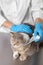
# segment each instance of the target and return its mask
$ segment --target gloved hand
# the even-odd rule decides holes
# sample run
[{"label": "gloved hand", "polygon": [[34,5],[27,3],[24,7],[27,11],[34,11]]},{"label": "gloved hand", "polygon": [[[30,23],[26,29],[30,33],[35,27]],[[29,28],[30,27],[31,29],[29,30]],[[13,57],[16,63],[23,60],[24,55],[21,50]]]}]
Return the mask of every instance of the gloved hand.
[{"label": "gloved hand", "polygon": [[36,42],[41,42],[43,39],[43,31],[41,23],[37,22],[35,26],[34,32],[34,36],[35,36],[39,35],[40,37],[40,39],[38,40],[33,40]]},{"label": "gloved hand", "polygon": [[11,31],[16,32],[22,32],[32,34],[32,29],[31,31],[30,26],[23,24],[19,24],[21,25],[13,25],[10,29]]}]

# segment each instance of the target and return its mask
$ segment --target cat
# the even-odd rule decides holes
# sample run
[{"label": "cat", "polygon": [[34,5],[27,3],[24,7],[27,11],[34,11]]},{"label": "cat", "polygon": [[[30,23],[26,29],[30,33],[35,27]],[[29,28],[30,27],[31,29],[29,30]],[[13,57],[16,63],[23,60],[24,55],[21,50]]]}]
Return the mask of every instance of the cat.
[{"label": "cat", "polygon": [[24,61],[25,60],[29,57],[30,57],[34,54],[39,51],[39,43],[32,42],[31,44],[24,46],[22,45],[26,43],[30,40],[30,36],[28,34],[22,33],[16,33],[10,32],[10,38],[11,46],[13,53],[13,58],[15,59],[19,58],[21,60],[19,61]]}]

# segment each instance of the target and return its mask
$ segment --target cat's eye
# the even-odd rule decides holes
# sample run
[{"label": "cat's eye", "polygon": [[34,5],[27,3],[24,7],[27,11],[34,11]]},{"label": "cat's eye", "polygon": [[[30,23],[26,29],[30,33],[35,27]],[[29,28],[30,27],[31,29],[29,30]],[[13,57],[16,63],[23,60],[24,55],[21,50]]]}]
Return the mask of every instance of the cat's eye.
[{"label": "cat's eye", "polygon": [[19,43],[19,41],[16,42]]},{"label": "cat's eye", "polygon": [[16,45],[16,43],[15,41],[13,45]]}]

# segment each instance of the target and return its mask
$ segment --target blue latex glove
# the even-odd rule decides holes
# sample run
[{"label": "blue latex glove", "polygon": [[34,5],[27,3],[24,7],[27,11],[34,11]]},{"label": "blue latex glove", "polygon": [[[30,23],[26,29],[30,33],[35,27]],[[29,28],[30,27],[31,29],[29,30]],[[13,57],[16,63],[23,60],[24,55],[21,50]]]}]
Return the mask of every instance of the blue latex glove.
[{"label": "blue latex glove", "polygon": [[13,25],[10,29],[11,31],[16,32],[22,32],[32,34],[32,29],[31,31],[30,26],[23,24],[19,24],[21,25]]},{"label": "blue latex glove", "polygon": [[38,40],[33,40],[36,42],[41,42],[43,39],[43,31],[41,23],[37,22],[35,26],[34,32],[34,36],[35,36],[39,35],[40,37],[40,39]]}]

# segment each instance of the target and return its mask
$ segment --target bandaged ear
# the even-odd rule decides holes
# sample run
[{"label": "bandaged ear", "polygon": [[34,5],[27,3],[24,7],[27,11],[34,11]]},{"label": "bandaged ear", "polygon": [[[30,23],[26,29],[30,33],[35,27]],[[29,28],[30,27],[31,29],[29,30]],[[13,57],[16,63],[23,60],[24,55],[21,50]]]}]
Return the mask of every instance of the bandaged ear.
[{"label": "bandaged ear", "polygon": [[29,35],[28,35],[25,33],[20,33],[26,41],[26,44],[30,39]]}]

